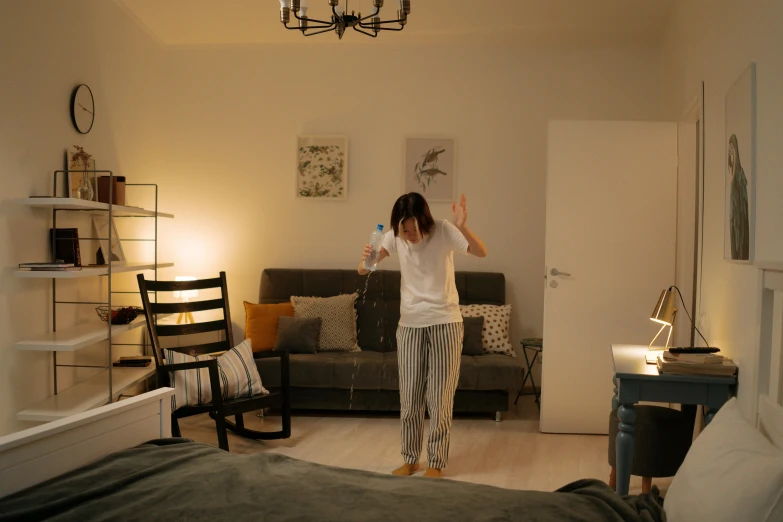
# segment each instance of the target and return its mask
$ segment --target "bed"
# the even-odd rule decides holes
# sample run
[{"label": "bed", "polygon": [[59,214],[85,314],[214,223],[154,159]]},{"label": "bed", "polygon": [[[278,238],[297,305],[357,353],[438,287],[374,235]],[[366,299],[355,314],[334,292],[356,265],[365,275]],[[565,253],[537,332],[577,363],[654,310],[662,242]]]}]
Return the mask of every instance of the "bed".
[{"label": "bed", "polygon": [[0,439],[0,521],[13,520],[426,520],[635,521],[742,520],[781,522],[783,516],[783,266],[769,266],[759,270],[759,349],[752,368],[744,368],[739,379],[750,379],[754,396],[742,412],[735,398],[728,402],[696,440],[671,485],[663,505],[656,489],[650,494],[619,497],[602,481],[587,479],[569,484],[555,492],[518,491],[446,480],[400,477],[319,465],[276,454],[237,455],[170,435],[170,397],[174,390],[164,388]]}]

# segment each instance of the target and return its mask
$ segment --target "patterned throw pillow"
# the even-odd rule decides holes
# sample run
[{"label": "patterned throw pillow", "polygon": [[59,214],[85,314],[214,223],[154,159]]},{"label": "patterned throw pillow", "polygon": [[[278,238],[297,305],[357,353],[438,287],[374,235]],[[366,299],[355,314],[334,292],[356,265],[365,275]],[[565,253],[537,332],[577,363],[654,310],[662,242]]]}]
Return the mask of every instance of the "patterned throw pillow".
[{"label": "patterned throw pillow", "polygon": [[465,317],[484,317],[484,323],[482,333],[482,339],[483,349],[485,353],[491,353],[502,354],[516,357],[509,338],[511,310],[511,304],[501,306],[493,305],[460,305],[461,314]]},{"label": "patterned throw pillow", "polygon": [[[253,356],[250,340],[245,340],[234,348],[217,357],[219,378],[223,400],[230,400],[270,394],[263,386]],[[171,386],[175,389],[175,393],[172,397],[172,411],[184,406],[194,406],[212,403],[212,392],[207,367],[180,371],[169,372]],[[207,360],[215,357],[210,355],[191,356],[172,350],[164,349],[166,364],[175,364]]]},{"label": "patterned throw pillow", "polygon": [[292,296],[291,301],[294,308],[294,318],[321,318],[322,322],[319,337],[318,350],[322,352],[356,352],[361,351],[357,343],[357,314],[354,306],[359,293],[355,293],[348,295],[341,295],[327,298]]}]

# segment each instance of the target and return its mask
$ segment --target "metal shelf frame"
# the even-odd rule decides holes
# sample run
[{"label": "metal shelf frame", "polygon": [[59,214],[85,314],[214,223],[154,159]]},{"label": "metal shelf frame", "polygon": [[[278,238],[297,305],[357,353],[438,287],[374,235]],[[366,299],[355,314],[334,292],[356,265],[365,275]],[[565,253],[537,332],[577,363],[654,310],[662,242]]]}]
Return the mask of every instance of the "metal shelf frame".
[{"label": "metal shelf frame", "polygon": [[[152,269],[154,273],[154,280],[158,279],[158,217],[159,188],[157,184],[145,183],[128,183],[125,187],[142,187],[154,190],[154,204],[153,215],[114,215],[113,193],[115,177],[112,170],[69,170],[56,170],[53,174],[53,195],[57,198],[58,175],[63,175],[67,183],[68,173],[73,172],[93,175],[93,179],[97,179],[99,174],[108,175],[109,179],[108,209],[77,209],[52,207],[52,227],[56,232],[58,212],[107,212],[109,225],[108,230],[108,238],[78,238],[79,241],[98,240],[107,240],[110,252],[103,253],[107,269],[107,301],[103,302],[95,301],[57,301],[57,278],[52,276],[52,332],[57,332],[57,311],[58,305],[106,305],[111,311],[113,294],[131,294],[135,292],[113,292],[112,287],[112,263],[111,248],[114,228],[111,224],[114,218],[135,218],[154,219],[154,237],[150,239],[131,239],[137,241],[147,241],[154,242],[154,264]],[[78,364],[62,364],[57,362],[57,350],[52,350],[53,366],[53,384],[55,397],[59,393],[58,386],[58,368],[102,368],[108,371],[107,404],[113,402],[114,395],[113,390],[113,334],[110,316],[107,325],[106,366]],[[52,237],[51,252],[52,262],[56,262],[55,258],[57,234],[53,232]],[[146,356],[149,345],[146,341],[142,344],[115,343],[119,346],[141,346]],[[153,299],[157,302],[157,295],[154,291]]]}]

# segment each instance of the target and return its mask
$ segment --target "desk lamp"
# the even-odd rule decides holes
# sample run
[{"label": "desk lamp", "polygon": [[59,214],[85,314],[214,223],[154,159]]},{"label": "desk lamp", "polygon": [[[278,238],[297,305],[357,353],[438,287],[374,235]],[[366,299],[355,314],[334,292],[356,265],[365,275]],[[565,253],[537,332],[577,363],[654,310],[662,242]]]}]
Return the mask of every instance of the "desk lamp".
[{"label": "desk lamp", "polygon": [[660,349],[652,348],[654,343],[664,328],[669,327],[665,350],[669,348],[669,344],[677,311],[675,304],[675,297],[671,287],[662,291],[650,319],[655,322],[663,324],[648,346],[648,348],[651,352],[646,355],[646,363],[655,365]]},{"label": "desk lamp", "polygon": [[[190,299],[198,296],[198,290],[185,290],[181,291],[173,291],[173,298],[181,298],[183,302],[188,302]],[[194,323],[195,321],[191,312],[184,313],[180,313],[177,320],[177,324],[181,324],[183,318],[189,323]],[[193,281],[197,278],[190,276],[176,276],[174,281]]]},{"label": "desk lamp", "polygon": [[661,328],[648,346],[649,349],[653,350],[653,344],[664,328],[669,327],[669,331],[665,347],[665,349],[669,349],[669,344],[671,337],[674,323],[677,312],[675,305],[675,297],[671,286],[661,293],[650,319],[655,322],[662,324]]}]

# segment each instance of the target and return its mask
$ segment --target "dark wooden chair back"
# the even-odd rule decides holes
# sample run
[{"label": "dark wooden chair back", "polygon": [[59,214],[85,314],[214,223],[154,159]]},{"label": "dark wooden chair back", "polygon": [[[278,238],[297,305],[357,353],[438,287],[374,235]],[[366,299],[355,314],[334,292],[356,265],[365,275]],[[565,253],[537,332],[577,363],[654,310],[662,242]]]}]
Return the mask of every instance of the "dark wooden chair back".
[{"label": "dark wooden chair back", "polygon": [[[221,271],[218,278],[187,281],[158,281],[145,279],[143,274],[137,274],[138,283],[156,363],[158,367],[166,363],[160,339],[164,337],[180,336],[213,332],[223,332],[222,340],[203,344],[184,346],[166,347],[169,349],[193,356],[202,354],[226,351],[234,347],[227,288],[226,273]],[[209,289],[220,289],[220,298],[176,303],[170,302],[151,302],[149,292],[170,292]],[[211,310],[222,310],[224,318],[200,323],[172,324],[158,324],[157,314],[182,314]]]}]

